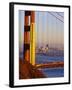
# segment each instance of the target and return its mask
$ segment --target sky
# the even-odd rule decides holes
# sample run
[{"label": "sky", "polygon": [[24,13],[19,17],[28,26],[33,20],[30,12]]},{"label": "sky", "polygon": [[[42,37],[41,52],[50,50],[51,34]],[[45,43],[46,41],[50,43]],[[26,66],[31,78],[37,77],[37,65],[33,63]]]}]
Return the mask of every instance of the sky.
[{"label": "sky", "polygon": [[[36,38],[36,46],[41,47],[41,46],[45,46],[47,43],[49,46],[50,47],[54,47],[63,48],[64,46],[64,13],[62,12],[51,12],[53,11],[49,12],[35,11],[35,24]],[[26,11],[21,11],[20,9],[19,14],[19,43],[21,50],[23,47],[24,33],[24,12]]]},{"label": "sky", "polygon": [[[64,13],[60,12],[56,13],[57,12],[36,12],[36,18],[35,16],[36,20],[36,34],[37,32],[36,37],[37,37],[36,40],[37,44],[39,44],[39,46],[49,44],[50,48],[51,46],[56,47],[63,47],[64,42]],[[63,17],[61,17],[62,15]],[[61,20],[63,21],[60,21]]]}]

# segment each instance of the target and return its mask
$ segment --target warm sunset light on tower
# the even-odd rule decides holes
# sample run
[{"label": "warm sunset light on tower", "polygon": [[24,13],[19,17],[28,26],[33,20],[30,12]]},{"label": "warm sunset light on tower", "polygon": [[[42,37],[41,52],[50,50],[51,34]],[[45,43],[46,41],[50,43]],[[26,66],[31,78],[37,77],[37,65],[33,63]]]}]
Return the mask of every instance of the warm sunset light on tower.
[{"label": "warm sunset light on tower", "polygon": [[31,23],[30,34],[31,38],[30,47],[30,63],[33,65],[35,65],[35,12],[33,11],[31,11]]}]

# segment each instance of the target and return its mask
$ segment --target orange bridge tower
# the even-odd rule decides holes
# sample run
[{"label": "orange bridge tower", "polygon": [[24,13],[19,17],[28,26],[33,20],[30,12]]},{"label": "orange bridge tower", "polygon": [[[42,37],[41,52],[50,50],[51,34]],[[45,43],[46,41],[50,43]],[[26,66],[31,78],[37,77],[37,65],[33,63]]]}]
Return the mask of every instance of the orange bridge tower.
[{"label": "orange bridge tower", "polygon": [[35,65],[35,12],[33,11],[25,11],[25,15],[24,19],[25,17],[24,22],[24,60],[25,60],[32,64],[33,65]]}]

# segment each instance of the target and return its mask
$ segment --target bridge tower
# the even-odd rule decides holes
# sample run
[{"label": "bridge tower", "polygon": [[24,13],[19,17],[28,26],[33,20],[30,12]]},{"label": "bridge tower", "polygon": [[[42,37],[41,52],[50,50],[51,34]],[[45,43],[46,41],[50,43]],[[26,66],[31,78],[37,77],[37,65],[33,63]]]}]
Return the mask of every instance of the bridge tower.
[{"label": "bridge tower", "polygon": [[35,12],[33,11],[31,11],[31,18],[30,31],[30,35],[31,39],[30,44],[30,63],[33,65],[35,65]]},{"label": "bridge tower", "polygon": [[33,65],[35,65],[35,12],[33,11],[25,11],[25,15],[24,19],[25,17],[24,26],[24,60],[25,60],[32,64]]}]

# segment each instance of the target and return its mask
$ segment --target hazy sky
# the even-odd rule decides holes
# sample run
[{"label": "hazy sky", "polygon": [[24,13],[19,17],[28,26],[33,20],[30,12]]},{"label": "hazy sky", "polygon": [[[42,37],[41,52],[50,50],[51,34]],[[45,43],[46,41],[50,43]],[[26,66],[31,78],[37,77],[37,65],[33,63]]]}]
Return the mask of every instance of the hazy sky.
[{"label": "hazy sky", "polygon": [[37,35],[36,33],[37,38],[36,41],[40,46],[40,44],[43,45],[49,44],[49,46],[56,46],[54,47],[59,46],[63,47],[64,41],[64,17],[61,17],[65,15],[64,14],[59,12],[60,13],[52,12],[36,12],[36,18],[35,16],[36,20],[36,31]]},{"label": "hazy sky", "polygon": [[[62,12],[40,12],[36,11],[35,14],[35,24],[36,38],[36,45],[39,46],[43,46],[47,44],[49,44],[50,47],[63,47],[64,45],[64,13]],[[24,38],[23,34],[24,36],[23,32],[24,34],[24,11],[19,11],[19,43],[21,48],[23,44],[23,38],[24,40],[23,36]]]}]

